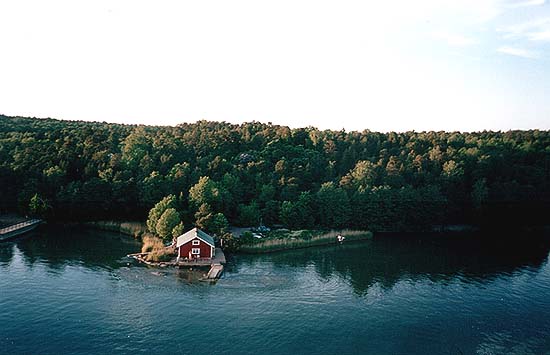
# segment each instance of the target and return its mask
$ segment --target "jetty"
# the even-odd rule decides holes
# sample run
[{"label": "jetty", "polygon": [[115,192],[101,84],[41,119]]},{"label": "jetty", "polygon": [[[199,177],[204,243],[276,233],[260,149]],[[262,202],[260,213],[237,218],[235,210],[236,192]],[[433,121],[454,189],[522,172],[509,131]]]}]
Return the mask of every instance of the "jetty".
[{"label": "jetty", "polygon": [[29,219],[29,220],[8,226],[0,229],[0,242],[10,240],[14,238],[30,231],[34,229],[43,222],[41,219]]},{"label": "jetty", "polygon": [[204,279],[201,279],[205,281],[209,280],[213,280],[218,279],[223,271],[224,268],[223,265],[219,264],[213,264],[210,269],[208,273]]}]

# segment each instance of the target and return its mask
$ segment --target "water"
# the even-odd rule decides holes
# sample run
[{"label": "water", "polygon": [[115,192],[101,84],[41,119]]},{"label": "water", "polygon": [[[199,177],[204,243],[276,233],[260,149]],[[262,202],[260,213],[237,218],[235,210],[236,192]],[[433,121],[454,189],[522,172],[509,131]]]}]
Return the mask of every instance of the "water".
[{"label": "water", "polygon": [[385,237],[362,243],[300,250],[261,256],[239,255],[232,259],[222,279],[215,284],[198,282],[201,272],[186,272],[179,270],[157,270],[135,265],[123,256],[140,248],[134,241],[116,234],[90,231],[59,230],[39,233],[17,242],[0,244],[0,354],[142,354],[158,353],[207,354],[550,354],[550,267],[547,259],[550,247],[547,242],[538,240],[523,248],[517,243],[505,247],[499,243],[484,244],[468,238]]}]

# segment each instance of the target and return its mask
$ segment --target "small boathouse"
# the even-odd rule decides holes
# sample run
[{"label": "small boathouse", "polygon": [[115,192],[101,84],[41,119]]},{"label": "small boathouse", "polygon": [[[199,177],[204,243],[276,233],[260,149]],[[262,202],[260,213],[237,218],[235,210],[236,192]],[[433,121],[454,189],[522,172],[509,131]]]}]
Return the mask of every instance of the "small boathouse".
[{"label": "small boathouse", "polygon": [[192,230],[178,237],[176,242],[177,258],[171,260],[166,262],[159,262],[147,261],[146,257],[150,252],[143,253],[129,254],[128,256],[148,265],[160,267],[173,266],[177,268],[196,267],[210,266],[210,270],[204,276],[200,281],[214,281],[220,277],[224,268],[223,266],[226,262],[225,255],[221,248],[216,248],[214,238],[206,233],[194,227]]},{"label": "small boathouse", "polygon": [[215,245],[214,238],[202,231],[194,227],[193,229],[182,235],[177,238],[176,246],[178,254],[177,259],[177,263],[181,260],[187,260],[191,261],[197,259],[205,260],[212,259],[215,255]]}]

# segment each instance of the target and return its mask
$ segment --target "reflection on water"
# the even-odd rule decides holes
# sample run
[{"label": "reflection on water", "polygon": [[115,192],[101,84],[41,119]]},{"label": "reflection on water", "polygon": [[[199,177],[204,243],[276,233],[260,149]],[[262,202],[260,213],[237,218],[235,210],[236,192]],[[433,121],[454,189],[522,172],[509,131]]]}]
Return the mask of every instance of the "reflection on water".
[{"label": "reflection on water", "polygon": [[301,268],[312,266],[320,277],[329,280],[335,273],[348,280],[358,294],[365,294],[371,286],[376,285],[383,288],[390,288],[401,279],[414,280],[425,278],[443,284],[450,282],[457,278],[464,282],[485,282],[503,275],[510,275],[525,268],[536,270],[546,261],[550,250],[550,241],[539,236],[530,236],[524,239],[523,244],[507,242],[499,243],[492,241],[484,241],[481,235],[468,235],[448,237],[443,235],[433,236],[424,236],[404,235],[406,236],[379,237],[369,241],[333,246],[296,250],[258,256],[247,255],[234,257],[237,261],[232,271],[239,273],[239,265],[252,267],[259,262],[271,262],[276,266],[286,266],[294,268]]},{"label": "reflection on water", "polygon": [[67,265],[80,264],[90,268],[117,268],[124,264],[121,257],[140,250],[140,242],[118,233],[102,232],[86,229],[55,227],[36,231],[12,243],[0,244],[0,264],[9,264],[14,255],[14,250],[21,256],[25,265],[31,269],[35,263],[42,264],[53,270],[61,270]]},{"label": "reflection on water", "polygon": [[236,255],[230,258],[224,276],[215,285],[198,281],[206,270],[156,269],[137,265],[123,256],[138,250],[140,243],[118,234],[70,229],[40,231],[28,238],[0,245],[0,353],[82,354],[107,353],[147,353],[156,352],[234,354],[309,354],[328,353],[351,354],[441,354],[539,354],[550,350],[550,267],[547,260],[550,244],[547,239],[520,235],[521,242],[482,242],[479,236],[427,237],[401,236],[377,237],[370,241],[262,255]]}]

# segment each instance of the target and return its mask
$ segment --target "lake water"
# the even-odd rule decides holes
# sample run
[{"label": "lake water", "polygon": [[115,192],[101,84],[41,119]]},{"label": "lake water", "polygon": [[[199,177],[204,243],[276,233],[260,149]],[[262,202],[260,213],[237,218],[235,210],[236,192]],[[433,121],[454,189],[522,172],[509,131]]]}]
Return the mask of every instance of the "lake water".
[{"label": "lake water", "polygon": [[0,354],[135,354],[140,353],[217,354],[550,354],[550,286],[549,243],[543,240],[525,243],[526,236],[517,236],[517,243],[481,243],[470,237],[377,237],[367,242],[261,255],[239,255],[232,258],[222,278],[215,284],[197,282],[200,272],[152,269],[134,264],[124,256],[139,249],[137,242],[120,235],[93,231],[58,230],[37,232],[32,236],[16,242],[0,244]]}]

